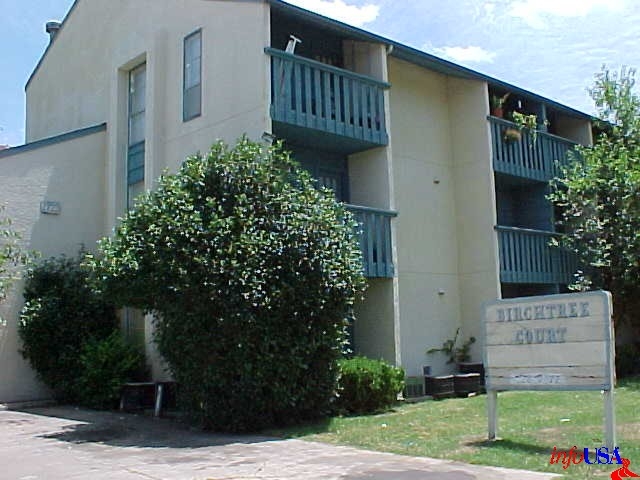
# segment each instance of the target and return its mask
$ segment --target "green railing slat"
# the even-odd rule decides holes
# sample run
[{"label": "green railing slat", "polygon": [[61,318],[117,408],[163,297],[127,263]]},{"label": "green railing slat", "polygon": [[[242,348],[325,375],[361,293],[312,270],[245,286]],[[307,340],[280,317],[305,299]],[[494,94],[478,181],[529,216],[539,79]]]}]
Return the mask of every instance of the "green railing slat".
[{"label": "green railing slat", "polygon": [[270,111],[274,120],[306,128],[321,130],[378,145],[386,145],[388,141],[384,116],[384,90],[390,87],[388,83],[299,56],[268,48],[264,51],[272,56],[272,105]]},{"label": "green railing slat", "polygon": [[308,66],[303,66],[304,76],[304,94],[306,117],[306,126],[309,128],[315,128],[313,112],[312,111],[312,103],[313,91],[311,79],[312,71]]},{"label": "green railing slat", "polygon": [[392,211],[353,205],[346,205],[347,209],[352,212],[359,225],[359,233],[360,244],[363,256],[363,264],[364,274],[369,277],[392,278],[395,271],[392,255],[391,234],[391,219],[398,214]]},{"label": "green railing slat", "polygon": [[504,139],[504,131],[508,128],[518,128],[515,123],[502,119],[488,116],[491,127],[494,169],[499,172],[545,182],[556,176],[556,161],[563,162],[567,160],[569,151],[578,144],[567,139],[542,131],[537,131],[537,138],[534,144],[532,133],[525,130],[521,131],[522,140],[508,143]]},{"label": "green railing slat", "polygon": [[500,254],[500,263],[501,281],[509,283],[545,283],[568,284],[573,281],[573,275],[577,268],[577,260],[571,252],[550,246],[551,238],[560,235],[556,233],[524,228],[497,226]]}]

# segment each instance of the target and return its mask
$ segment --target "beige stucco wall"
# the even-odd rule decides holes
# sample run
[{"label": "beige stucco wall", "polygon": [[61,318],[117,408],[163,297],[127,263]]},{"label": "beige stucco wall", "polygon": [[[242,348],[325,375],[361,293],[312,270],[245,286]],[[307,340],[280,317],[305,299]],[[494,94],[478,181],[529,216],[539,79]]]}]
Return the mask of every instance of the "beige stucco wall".
[{"label": "beige stucco wall", "polygon": [[[127,71],[143,62],[147,64],[146,119],[146,181],[148,189],[166,166],[174,171],[187,155],[206,150],[219,138],[232,142],[245,133],[252,139],[259,139],[263,132],[272,129],[268,113],[270,91],[269,58],[262,49],[269,43],[269,5],[265,2],[253,1],[191,0],[114,0],[107,2],[92,0],[80,0],[65,23],[27,89],[27,142],[105,121],[110,125],[107,147],[107,220],[104,232],[109,231],[125,207],[124,162],[127,140]],[[202,116],[187,122],[182,119],[183,61],[183,38],[197,29],[202,29]]]},{"label": "beige stucco wall", "polygon": [[591,122],[585,119],[576,118],[563,115],[557,117],[555,128],[559,135],[583,145],[593,145],[593,137],[592,133]]},{"label": "beige stucco wall", "polygon": [[[0,203],[7,205],[7,214],[12,219],[15,230],[22,235],[22,243],[27,249],[41,252],[43,257],[63,255],[75,256],[83,244],[87,250],[92,250],[101,234],[104,222],[104,192],[105,132],[95,134],[0,158]],[[6,301],[0,305],[0,315],[6,323],[0,325],[0,403],[47,398],[48,392],[35,378],[34,373],[18,352],[19,344],[17,330],[18,314],[22,304],[22,282],[17,282]],[[40,213],[40,203],[44,200],[60,202],[62,209],[60,215],[45,215]]]},{"label": "beige stucco wall", "polygon": [[356,319],[354,325],[354,336],[356,348],[355,353],[377,359],[383,359],[393,364],[397,363],[397,354],[395,346],[396,334],[394,320],[394,297],[393,280],[387,279],[368,279],[365,300],[356,303],[355,310]]},{"label": "beige stucco wall", "polygon": [[456,221],[460,301],[461,331],[464,341],[472,335],[478,340],[472,348],[473,361],[482,361],[482,303],[500,297],[499,259],[497,235],[493,227],[497,224],[495,190],[489,124],[486,118],[489,113],[487,83],[449,77],[448,82],[449,116],[453,165],[453,174],[456,210]]},{"label": "beige stucco wall", "polygon": [[[355,341],[358,353],[374,358],[382,358],[394,364],[401,364],[399,345],[399,338],[397,298],[397,278],[391,279],[369,279],[364,301],[356,305]],[[391,141],[388,146],[368,150],[348,156],[350,202],[353,204],[388,210],[394,210],[393,186],[392,147]],[[383,81],[388,81],[387,53],[384,45],[356,42],[344,42],[346,61],[350,69],[362,74],[368,75]],[[385,117],[388,126],[390,122],[389,93],[387,90]],[[395,219],[391,219],[392,238],[395,234]],[[395,243],[392,239],[394,262],[396,257]]]},{"label": "beige stucco wall", "polygon": [[426,356],[425,349],[440,346],[443,340],[451,337],[460,321],[460,297],[458,275],[458,240],[456,215],[453,154],[450,132],[448,85],[446,76],[420,68],[394,58],[389,58],[391,129],[393,148],[393,182],[395,205],[399,213],[396,223],[396,235],[400,337],[402,364],[409,375],[422,375],[422,365],[431,365],[435,374],[446,370],[445,359],[439,355]]}]

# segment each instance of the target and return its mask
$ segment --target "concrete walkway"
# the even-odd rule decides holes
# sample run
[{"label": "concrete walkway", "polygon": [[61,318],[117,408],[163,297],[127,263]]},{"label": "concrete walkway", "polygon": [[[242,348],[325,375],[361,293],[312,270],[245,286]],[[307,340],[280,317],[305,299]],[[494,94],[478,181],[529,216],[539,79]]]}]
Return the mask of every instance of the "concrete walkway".
[{"label": "concrete walkway", "polygon": [[134,415],[88,411],[62,407],[20,411],[0,410],[0,478],[10,480],[178,480],[304,479],[379,480],[504,480],[508,479],[533,480],[553,478],[549,475],[514,470],[475,466],[433,459],[408,457],[295,440],[281,440],[261,437],[227,436],[194,431],[173,422]]}]

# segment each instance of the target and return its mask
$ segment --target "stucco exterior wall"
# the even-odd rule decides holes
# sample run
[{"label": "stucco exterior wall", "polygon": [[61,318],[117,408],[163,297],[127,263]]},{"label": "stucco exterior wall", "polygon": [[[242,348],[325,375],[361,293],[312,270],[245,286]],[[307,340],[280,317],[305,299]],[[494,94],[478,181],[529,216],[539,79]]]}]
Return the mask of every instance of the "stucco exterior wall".
[{"label": "stucco exterior wall", "polygon": [[[164,169],[175,170],[186,157],[199,151],[205,152],[216,139],[233,142],[244,133],[256,140],[271,127],[268,108],[270,96],[269,59],[262,49],[269,43],[269,6],[265,1],[228,1],[179,0],[164,2],[153,0],[115,0],[107,2],[79,0],[27,88],[27,142],[105,121],[110,125],[107,147],[107,233],[125,209],[124,162],[127,144],[127,71],[145,62],[147,67],[146,112],[146,185],[148,189]],[[183,123],[182,106],[183,84],[183,42],[185,37],[200,28],[202,32],[202,116]]]},{"label": "stucco exterior wall", "polygon": [[[104,220],[104,191],[105,131],[40,148],[0,157],[0,203],[7,205],[7,215],[12,219],[14,229],[22,235],[22,243],[26,249],[40,251],[45,258],[62,254],[74,257],[82,245],[88,250],[94,249],[97,239],[101,237]],[[19,342],[17,330],[19,312],[22,305],[22,282],[17,282],[6,301],[0,304],[0,316],[4,321],[0,327],[0,403],[46,398],[50,394],[36,379],[33,372],[19,353]],[[61,211],[60,215],[45,215],[40,212],[40,203],[44,200],[60,202]]]},{"label": "stucco exterior wall", "polygon": [[591,126],[591,122],[587,120],[583,119],[574,118],[566,116],[559,116],[556,122],[555,128],[559,135],[586,146],[593,144],[593,138]]},{"label": "stucco exterior wall", "polygon": [[[365,300],[356,306],[355,342],[357,347],[357,353],[376,358],[382,358],[394,364],[402,364],[399,346],[399,320],[397,298],[397,278],[391,279],[369,279]],[[392,141],[388,146],[372,149],[348,156],[350,203],[388,210],[395,210],[393,190]],[[354,71],[388,82],[387,52],[384,46],[360,42],[344,42],[346,61]],[[391,219],[392,237],[392,254],[395,265],[397,257],[395,246],[395,219]],[[390,121],[389,92],[385,93],[385,115],[388,126]]]},{"label": "stucco exterior wall", "polygon": [[393,281],[389,279],[369,279],[367,283],[367,289],[365,301],[357,302],[355,306],[356,319],[354,325],[355,353],[377,359],[383,359],[393,364],[397,363],[397,354],[395,346],[395,339],[396,335],[394,321],[394,296]]},{"label": "stucco exterior wall", "polygon": [[500,297],[498,240],[494,227],[497,223],[495,186],[492,159],[490,127],[487,118],[489,111],[487,84],[482,82],[448,77],[449,119],[453,165],[453,176],[456,211],[456,222],[462,342],[473,336],[478,340],[472,348],[473,360],[481,362],[483,303]]},{"label": "stucco exterior wall", "polygon": [[451,338],[460,321],[460,299],[458,275],[458,240],[455,201],[454,168],[450,127],[447,77],[390,57],[389,62],[391,129],[393,148],[393,182],[395,205],[399,213],[396,223],[396,235],[400,337],[402,364],[409,375],[422,375],[422,365],[431,365],[435,374],[449,369],[443,356],[424,354],[427,348],[440,346],[444,339]]}]

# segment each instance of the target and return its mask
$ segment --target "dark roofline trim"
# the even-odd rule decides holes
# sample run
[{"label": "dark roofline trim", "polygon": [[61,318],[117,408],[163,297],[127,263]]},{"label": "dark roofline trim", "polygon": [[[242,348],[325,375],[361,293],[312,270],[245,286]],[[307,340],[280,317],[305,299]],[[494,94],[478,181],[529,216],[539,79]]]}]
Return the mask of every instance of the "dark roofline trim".
[{"label": "dark roofline trim", "polygon": [[[25,91],[26,91],[35,75],[39,70],[53,44],[54,44],[56,39],[55,38],[49,42],[45,50],[28,79],[25,86]],[[57,33],[56,32],[56,37],[60,35],[63,29],[69,18],[79,2],[79,0],[74,0],[74,2],[67,13],[62,21],[59,29]]]},{"label": "dark roofline trim", "polygon": [[[336,31],[359,39],[386,44],[393,47],[392,56],[426,68],[433,68],[444,73],[470,79],[480,80],[548,105],[556,109],[572,115],[591,120],[596,118],[592,115],[588,114],[540,95],[468,68],[389,39],[364,30],[301,8],[288,3],[283,0],[258,0],[267,2],[272,6],[304,18]],[[50,42],[29,78],[25,86],[26,90],[45,59],[49,50],[55,42]],[[78,4],[80,0],[74,0],[74,2],[63,20],[57,35],[59,35]]]},{"label": "dark roofline trim", "polygon": [[288,12],[317,24],[328,27],[332,30],[357,39],[386,44],[393,47],[391,56],[426,68],[430,68],[445,74],[482,81],[545,104],[553,108],[578,117],[593,120],[594,116],[555,101],[498,79],[452,62],[416,49],[401,43],[304,9],[288,3],[283,0],[266,0],[273,6],[282,11]]},{"label": "dark roofline trim", "polygon": [[106,122],[98,125],[88,127],[76,130],[40,140],[0,151],[0,159],[14,155],[24,153],[71,140],[94,134],[100,132],[106,131],[107,127]]}]

